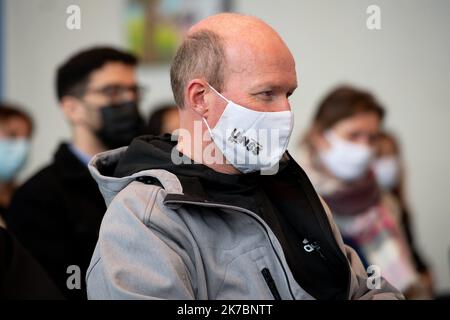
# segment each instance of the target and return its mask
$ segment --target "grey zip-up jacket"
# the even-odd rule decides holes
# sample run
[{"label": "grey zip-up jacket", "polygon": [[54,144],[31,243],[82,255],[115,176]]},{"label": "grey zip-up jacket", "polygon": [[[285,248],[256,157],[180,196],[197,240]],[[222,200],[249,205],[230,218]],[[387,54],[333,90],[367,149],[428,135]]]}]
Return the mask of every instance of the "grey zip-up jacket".
[{"label": "grey zip-up jacket", "polygon": [[[165,170],[158,169],[144,170],[122,178],[103,175],[101,168],[116,163],[126,150],[126,147],[96,155],[90,162],[89,168],[103,195],[108,208],[100,229],[98,242],[86,275],[88,298],[93,299],[286,299],[309,300],[314,298],[297,283],[289,268],[279,241],[265,222],[256,214],[244,208],[207,202],[201,199],[183,200],[183,188],[177,176]],[[381,278],[379,289],[369,289],[367,275],[356,253],[344,244],[328,209],[323,202],[334,235],[350,266],[348,299],[403,299],[402,295]],[[158,183],[142,183],[148,178]]]}]

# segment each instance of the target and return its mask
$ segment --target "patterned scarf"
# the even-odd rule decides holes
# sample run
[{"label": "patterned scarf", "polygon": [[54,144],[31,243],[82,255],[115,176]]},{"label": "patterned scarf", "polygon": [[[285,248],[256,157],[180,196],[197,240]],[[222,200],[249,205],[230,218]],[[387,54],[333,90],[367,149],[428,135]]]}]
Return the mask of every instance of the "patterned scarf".
[{"label": "patterned scarf", "polygon": [[324,199],[333,213],[335,221],[338,226],[343,237],[351,241],[353,247],[369,264],[379,266],[382,276],[401,291],[406,290],[418,280],[412,261],[410,253],[396,220],[386,207],[382,196],[373,174],[369,172],[359,180],[351,183],[345,183],[332,176],[320,163],[317,158],[306,145],[303,145],[298,154],[297,159],[308,175],[317,191]]}]

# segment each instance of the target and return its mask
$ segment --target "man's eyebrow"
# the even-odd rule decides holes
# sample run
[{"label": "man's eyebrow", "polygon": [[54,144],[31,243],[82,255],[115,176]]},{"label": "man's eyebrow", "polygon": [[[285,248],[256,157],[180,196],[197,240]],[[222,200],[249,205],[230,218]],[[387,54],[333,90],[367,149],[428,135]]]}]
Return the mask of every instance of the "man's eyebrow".
[{"label": "man's eyebrow", "polygon": [[293,85],[294,86],[287,87],[282,85],[267,83],[260,83],[262,84],[255,85],[254,90],[258,90],[269,89],[269,88],[273,90],[283,90],[288,89],[288,91],[292,92],[296,90],[298,86],[297,84]]}]

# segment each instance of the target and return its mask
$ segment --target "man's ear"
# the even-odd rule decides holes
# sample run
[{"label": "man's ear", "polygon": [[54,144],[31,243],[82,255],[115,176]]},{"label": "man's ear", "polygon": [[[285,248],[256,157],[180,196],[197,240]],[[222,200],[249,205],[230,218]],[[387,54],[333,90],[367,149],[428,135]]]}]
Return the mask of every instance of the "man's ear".
[{"label": "man's ear", "polygon": [[68,96],[64,96],[60,101],[60,105],[63,112],[65,116],[71,123],[75,123],[81,118],[83,110],[81,104],[81,102],[76,97]]},{"label": "man's ear", "polygon": [[206,82],[199,79],[195,79],[190,81],[187,87],[186,101],[185,106],[192,109],[199,115],[202,117],[206,117],[208,112],[208,108],[209,104],[206,97],[206,93],[208,92]]}]

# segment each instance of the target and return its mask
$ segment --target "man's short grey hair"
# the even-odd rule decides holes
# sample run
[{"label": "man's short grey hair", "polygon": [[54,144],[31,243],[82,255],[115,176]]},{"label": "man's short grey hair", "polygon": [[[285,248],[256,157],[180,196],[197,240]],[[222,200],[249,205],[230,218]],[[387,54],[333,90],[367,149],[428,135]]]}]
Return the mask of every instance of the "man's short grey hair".
[{"label": "man's short grey hair", "polygon": [[207,30],[201,30],[190,35],[186,38],[178,49],[173,61],[170,72],[172,89],[176,103],[182,109],[185,103],[184,98],[184,91],[190,80],[197,78],[204,79],[213,87],[220,92],[223,88],[224,82],[224,76],[225,54],[223,40],[219,35],[214,32]]}]

